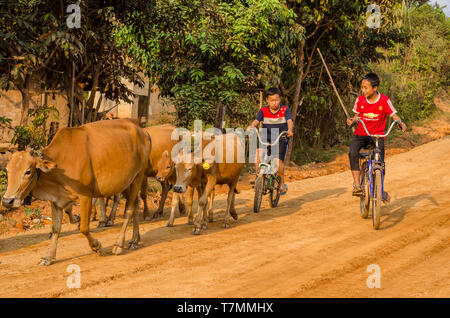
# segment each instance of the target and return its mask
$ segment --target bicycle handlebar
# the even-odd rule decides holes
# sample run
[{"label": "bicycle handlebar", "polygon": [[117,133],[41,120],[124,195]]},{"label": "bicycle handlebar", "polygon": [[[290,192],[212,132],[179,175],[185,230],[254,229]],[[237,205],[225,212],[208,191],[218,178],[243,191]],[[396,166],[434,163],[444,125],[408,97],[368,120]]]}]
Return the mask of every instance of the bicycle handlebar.
[{"label": "bicycle handlebar", "polygon": [[276,145],[279,141],[279,140],[282,136],[287,134],[287,131],[285,131],[281,132],[279,136],[277,138],[273,143],[266,143],[262,141],[259,133],[258,129],[255,128],[257,127],[252,127],[251,131],[252,130],[255,130],[258,137],[260,143],[265,146],[272,146]]},{"label": "bicycle handlebar", "polygon": [[365,125],[364,121],[358,118],[355,122],[361,122],[364,129],[367,135],[371,137],[379,138],[383,138],[388,136],[392,129],[395,124],[400,124],[400,121],[398,120],[394,120],[391,125],[386,134],[382,135],[373,135],[369,133]]}]

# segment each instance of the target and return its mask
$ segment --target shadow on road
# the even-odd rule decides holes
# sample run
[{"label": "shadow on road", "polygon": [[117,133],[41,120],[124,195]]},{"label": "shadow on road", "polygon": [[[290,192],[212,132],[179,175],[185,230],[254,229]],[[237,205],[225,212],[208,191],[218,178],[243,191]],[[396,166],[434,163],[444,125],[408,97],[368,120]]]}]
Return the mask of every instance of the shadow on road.
[{"label": "shadow on road", "polygon": [[405,216],[410,210],[412,208],[422,200],[429,200],[434,206],[439,206],[436,200],[430,194],[423,193],[423,194],[404,197],[394,201],[390,204],[386,206],[381,206],[381,216],[384,217],[381,221],[379,230],[384,230],[393,227],[403,220]]}]

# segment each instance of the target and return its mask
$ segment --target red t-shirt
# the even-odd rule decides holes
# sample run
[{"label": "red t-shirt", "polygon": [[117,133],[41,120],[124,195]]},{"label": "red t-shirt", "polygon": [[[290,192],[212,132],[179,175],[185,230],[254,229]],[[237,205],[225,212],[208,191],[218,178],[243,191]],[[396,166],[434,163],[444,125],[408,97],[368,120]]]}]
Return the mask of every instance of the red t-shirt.
[{"label": "red t-shirt", "polygon": [[[368,101],[365,96],[359,96],[356,100],[353,109],[354,112],[359,114],[360,119],[364,122],[369,133],[373,135],[381,135],[385,133],[385,131],[387,120],[387,115],[391,116],[397,112],[393,106],[392,103],[388,97],[378,92],[378,97],[376,101],[372,103]],[[367,135],[362,125],[362,123],[358,123],[358,125],[353,135],[366,136]]]}]

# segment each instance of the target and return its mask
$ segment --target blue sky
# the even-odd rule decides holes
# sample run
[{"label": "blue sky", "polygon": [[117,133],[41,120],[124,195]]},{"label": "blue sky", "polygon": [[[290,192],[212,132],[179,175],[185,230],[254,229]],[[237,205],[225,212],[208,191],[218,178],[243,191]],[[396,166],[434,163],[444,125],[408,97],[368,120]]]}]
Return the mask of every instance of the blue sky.
[{"label": "blue sky", "polygon": [[432,3],[430,4],[438,3],[441,7],[445,5],[447,6],[444,10],[444,12],[448,18],[450,15],[450,0],[432,0],[428,2]]}]

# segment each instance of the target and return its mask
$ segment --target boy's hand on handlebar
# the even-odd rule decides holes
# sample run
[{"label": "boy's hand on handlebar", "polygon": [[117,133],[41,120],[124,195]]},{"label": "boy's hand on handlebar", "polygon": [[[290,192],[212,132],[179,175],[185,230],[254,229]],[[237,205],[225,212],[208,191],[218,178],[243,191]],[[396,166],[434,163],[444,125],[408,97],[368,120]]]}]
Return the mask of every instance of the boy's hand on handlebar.
[{"label": "boy's hand on handlebar", "polygon": [[293,136],[293,132],[290,130],[288,130],[286,136],[288,137],[292,137]]}]

